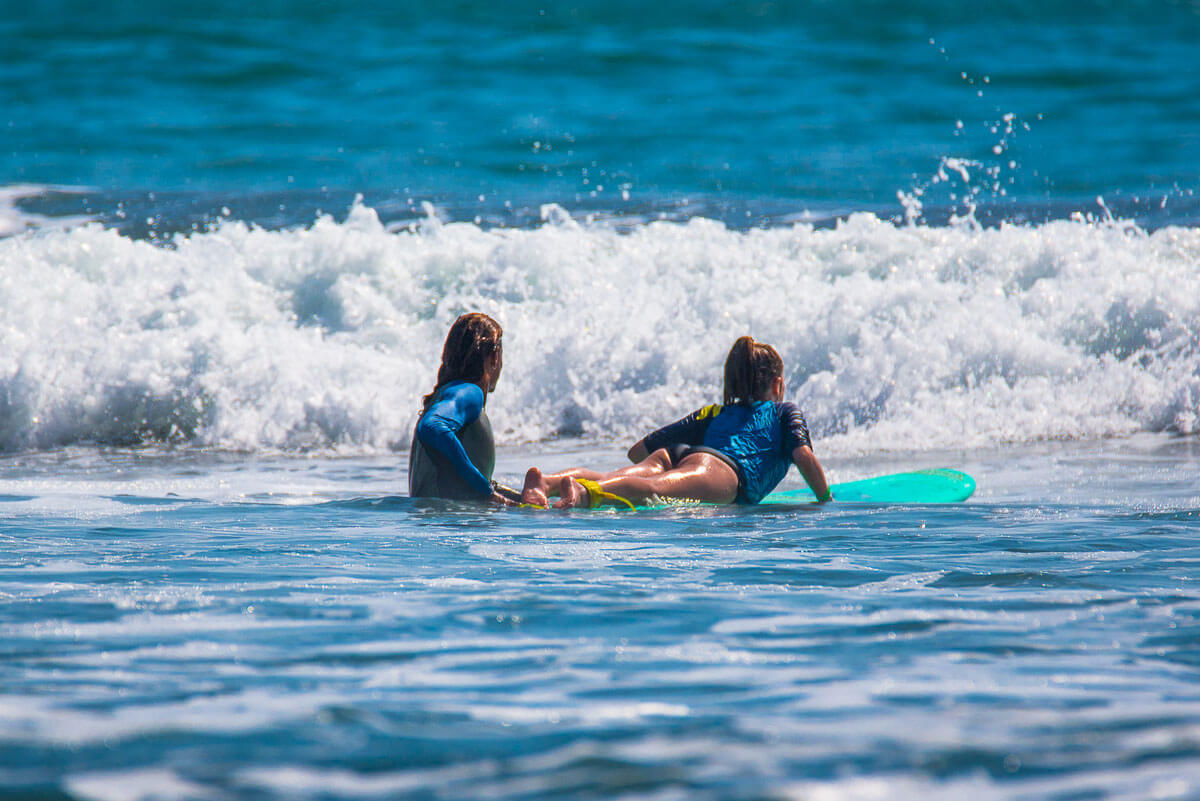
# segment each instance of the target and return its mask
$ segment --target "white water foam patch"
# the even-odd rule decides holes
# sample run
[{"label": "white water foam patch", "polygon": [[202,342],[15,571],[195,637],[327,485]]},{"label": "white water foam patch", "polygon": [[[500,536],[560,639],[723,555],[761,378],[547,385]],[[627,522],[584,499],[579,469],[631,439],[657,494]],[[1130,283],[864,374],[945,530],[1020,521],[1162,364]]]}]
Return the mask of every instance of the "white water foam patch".
[{"label": "white water foam patch", "polygon": [[171,770],[164,768],[145,768],[101,773],[91,773],[67,778],[65,782],[66,788],[73,796],[90,801],[195,801],[224,797],[212,788],[186,780]]},{"label": "white water foam patch", "polygon": [[34,229],[70,228],[90,222],[92,218],[79,215],[60,217],[48,217],[23,210],[19,207],[18,202],[23,199],[37,197],[47,192],[76,193],[84,191],[82,187],[59,186],[32,184],[0,185],[0,238],[7,237]]},{"label": "white water foam patch", "polygon": [[777,346],[785,359],[789,395],[804,406],[821,454],[936,449],[1047,439],[1104,437],[1142,430],[1200,431],[1200,229],[1168,228],[1149,234],[1118,222],[1066,221],[1026,227],[900,227],[860,214],[829,231],[806,226],[737,232],[709,220],[646,224],[624,234],[548,212],[544,226],[529,231],[429,222],[413,231],[388,232],[371,209],[355,206],[344,224],[323,217],[304,230],[269,232],[233,222],[156,247],[95,226],[0,240],[0,448],[11,450],[83,442],[166,441],[240,450],[374,452],[406,447],[422,394],[431,388],[447,326],[464,310],[487,311],[505,326],[505,372],[487,407],[501,443],[536,441],[565,434],[629,441],[704,404],[720,400],[722,360],[735,337],[747,333]]}]

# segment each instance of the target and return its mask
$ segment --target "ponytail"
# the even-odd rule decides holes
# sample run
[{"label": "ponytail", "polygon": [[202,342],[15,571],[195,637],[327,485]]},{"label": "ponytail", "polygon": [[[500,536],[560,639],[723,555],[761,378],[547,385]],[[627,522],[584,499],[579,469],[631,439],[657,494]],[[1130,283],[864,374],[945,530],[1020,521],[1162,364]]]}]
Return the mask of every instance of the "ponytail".
[{"label": "ponytail", "polygon": [[749,405],[765,398],[775,378],[783,376],[783,361],[776,350],[768,344],[755,342],[751,336],[743,336],[736,340],[727,357],[724,370],[724,405]]},{"label": "ponytail", "polygon": [[501,349],[502,328],[494,319],[483,313],[473,312],[462,315],[452,324],[444,345],[441,364],[434,389],[423,398],[422,414],[427,411],[439,391],[444,385],[456,381],[478,382],[483,379],[485,362],[494,353]]}]

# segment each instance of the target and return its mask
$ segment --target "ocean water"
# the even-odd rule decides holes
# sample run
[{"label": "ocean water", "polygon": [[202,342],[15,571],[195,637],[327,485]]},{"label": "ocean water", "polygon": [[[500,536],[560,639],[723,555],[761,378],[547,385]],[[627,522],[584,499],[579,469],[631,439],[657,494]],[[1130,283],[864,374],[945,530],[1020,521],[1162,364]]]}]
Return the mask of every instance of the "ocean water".
[{"label": "ocean water", "polygon": [[[33,0],[0,13],[0,798],[93,801],[224,799],[1107,799],[1200,799],[1200,141],[1200,7],[1193,2],[812,2],[351,5],[302,1],[193,6]],[[831,481],[941,465],[971,472],[979,490],[966,504],[674,509],[645,514],[509,511],[405,498],[407,447],[449,323],[466,309],[492,313],[505,327],[505,371],[487,406],[500,442],[498,478],[518,484],[526,467],[619,466],[635,438],[720,396],[720,365],[733,338],[746,332],[777,345]]]},{"label": "ocean water", "polygon": [[[318,459],[73,450],[10,456],[0,464],[3,618],[0,775],[5,797],[90,799],[427,798],[875,799],[1196,798],[1199,788],[1200,640],[1198,445],[1194,440],[1145,435],[1128,439],[879,459],[828,460],[833,474],[848,477],[903,465],[952,462],[982,479],[978,496],[958,506],[690,508],[648,514],[516,512],[412,500],[396,494],[404,465],[393,457]],[[533,459],[549,466],[619,460],[616,448],[502,448],[499,474],[512,479]]]}]

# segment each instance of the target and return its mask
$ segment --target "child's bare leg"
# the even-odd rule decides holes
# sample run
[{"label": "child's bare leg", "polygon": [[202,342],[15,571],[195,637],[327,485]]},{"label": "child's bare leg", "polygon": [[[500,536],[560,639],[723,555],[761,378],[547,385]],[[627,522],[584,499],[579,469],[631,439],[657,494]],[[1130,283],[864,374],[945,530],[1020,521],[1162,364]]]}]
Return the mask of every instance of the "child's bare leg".
[{"label": "child's bare leg", "polygon": [[588,493],[577,481],[567,476],[559,484],[558,490],[561,500],[555,503],[555,508],[565,508],[586,507],[590,505]]},{"label": "child's bare leg", "polygon": [[667,498],[696,500],[704,502],[723,504],[733,503],[737,498],[739,487],[738,475],[730,465],[718,457],[704,453],[695,453],[685,457],[677,467],[653,479],[653,494]]},{"label": "child's bare leg", "polygon": [[549,498],[555,495],[560,495],[563,479],[586,479],[599,481],[621,476],[651,476],[663,473],[671,468],[670,458],[665,449],[658,449],[641,462],[608,473],[604,473],[586,468],[576,467],[550,474],[544,474],[536,467],[530,468],[526,475],[522,496],[523,502],[542,506],[547,505]]},{"label": "child's bare leg", "polygon": [[661,474],[668,470],[672,469],[673,464],[666,448],[660,448],[647,456],[647,458],[636,464],[625,467],[609,473],[607,477],[628,476],[637,476],[648,477]]},{"label": "child's bare leg", "polygon": [[558,494],[561,483],[564,478],[581,478],[595,480],[606,477],[607,474],[585,468],[571,468],[557,473],[543,474],[539,468],[533,467],[527,471],[522,491],[522,502],[542,506],[546,506],[550,497]]},{"label": "child's bare leg", "polygon": [[548,493],[549,489],[543,473],[536,467],[531,467],[526,474],[521,495],[521,502],[544,507],[548,505]]},{"label": "child's bare leg", "polygon": [[[598,481],[601,489],[618,495],[636,505],[644,503],[655,495],[652,485],[654,479],[641,476],[621,475]],[[559,489],[561,500],[554,504],[555,508],[590,507],[590,496],[586,489],[572,477],[562,479]]]},{"label": "child's bare leg", "polygon": [[[708,454],[691,454],[677,467],[652,476],[622,475],[614,474],[598,480],[602,490],[622,497],[637,505],[655,497],[686,499],[714,503],[731,503],[736,500],[738,489],[737,475],[730,466],[718,458]],[[587,491],[571,479],[565,479],[559,489],[563,499],[556,507],[587,506],[589,501]]]}]

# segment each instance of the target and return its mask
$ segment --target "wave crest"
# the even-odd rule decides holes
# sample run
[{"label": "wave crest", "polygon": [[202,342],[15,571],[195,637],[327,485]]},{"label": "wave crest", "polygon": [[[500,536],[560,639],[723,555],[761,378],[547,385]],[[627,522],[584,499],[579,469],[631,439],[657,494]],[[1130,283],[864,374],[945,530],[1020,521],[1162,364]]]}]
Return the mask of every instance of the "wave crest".
[{"label": "wave crest", "polygon": [[390,232],[371,208],[357,204],[343,223],[323,216],[306,228],[272,232],[236,221],[153,245],[99,226],[23,234],[0,241],[0,449],[15,450],[85,442],[124,444],[163,442],[242,450],[378,451],[406,447],[420,396],[430,388],[445,331],[458,313],[476,308],[497,317],[506,328],[506,371],[488,406],[501,441],[533,441],[568,434],[627,440],[719,397],[721,363],[732,339],[746,332],[777,346],[785,360],[789,395],[803,405],[823,453],[936,449],[1041,439],[1102,437],[1142,430],[1196,432],[1200,399],[1200,230],[1173,226],[1151,233],[1120,222],[1079,220],[997,228],[898,226],[861,213],[827,231],[804,225],[738,232],[708,219],[647,223],[620,232],[604,225],[582,225],[548,208],[542,226],[524,231],[436,221]]}]

